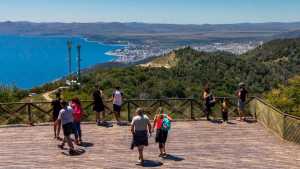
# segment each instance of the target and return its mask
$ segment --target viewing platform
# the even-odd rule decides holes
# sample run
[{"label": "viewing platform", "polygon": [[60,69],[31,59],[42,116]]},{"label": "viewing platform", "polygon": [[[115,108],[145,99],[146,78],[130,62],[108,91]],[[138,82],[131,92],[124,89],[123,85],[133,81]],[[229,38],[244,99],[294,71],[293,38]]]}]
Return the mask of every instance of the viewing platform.
[{"label": "viewing platform", "polygon": [[[150,137],[150,145],[145,148],[145,167],[178,168],[213,168],[217,169],[224,168],[249,168],[273,169],[277,168],[284,169],[298,169],[300,165],[300,145],[288,142],[274,135],[258,123],[250,123],[235,121],[231,121],[233,124],[222,124],[205,121],[187,121],[185,122],[174,122],[172,126],[167,144],[167,151],[170,155],[168,159],[162,159],[158,157],[158,145],[154,143],[154,136]],[[79,156],[68,156],[61,153],[68,150],[60,150],[57,146],[60,142],[53,139],[52,126],[19,127],[13,128],[0,128],[0,144],[2,145],[0,151],[0,168],[12,169],[19,168],[34,168],[38,169],[43,168],[67,168],[80,168],[84,169],[91,168],[143,168],[140,166],[136,165],[137,157],[137,150],[130,150],[131,136],[128,126],[116,126],[109,128],[99,127],[94,124],[86,124],[82,126],[85,147],[76,147],[83,149],[84,153]]]},{"label": "viewing platform", "polygon": [[[122,119],[127,122],[134,116],[134,112],[137,107],[143,107],[151,120],[158,107],[163,107],[165,111],[172,113],[172,117],[177,120],[172,125],[167,144],[168,157],[164,159],[158,157],[158,145],[154,143],[155,136],[150,137],[150,144],[145,150],[145,167],[178,168],[191,168],[230,169],[234,168],[285,169],[298,169],[300,165],[300,118],[284,113],[257,97],[250,97],[246,105],[247,116],[251,118],[251,122],[242,122],[233,120],[236,116],[236,98],[229,98],[230,106],[229,115],[231,119],[230,124],[219,123],[219,106],[215,105],[212,122],[203,120],[204,115],[201,101],[189,98],[175,99],[133,99],[124,101],[122,111]],[[41,125],[51,119],[51,102],[22,102],[18,103],[0,103],[0,110],[3,119],[7,119],[7,124],[15,124],[20,121],[24,127],[0,126],[0,142],[2,146],[0,150],[0,168],[10,169],[21,168],[80,168],[84,169],[103,168],[143,168],[137,164],[137,150],[129,150],[132,138],[129,126],[114,126],[109,128],[101,127],[88,123],[82,125],[84,143],[82,147],[75,147],[83,152],[78,156],[69,156],[67,150],[61,150],[56,146],[61,143],[53,138],[53,127],[49,125]],[[93,103],[89,101],[82,101],[86,113],[83,121],[93,121],[95,115],[91,110]],[[106,110],[110,119],[111,103],[106,102]],[[217,97],[218,105],[224,97]]]}]

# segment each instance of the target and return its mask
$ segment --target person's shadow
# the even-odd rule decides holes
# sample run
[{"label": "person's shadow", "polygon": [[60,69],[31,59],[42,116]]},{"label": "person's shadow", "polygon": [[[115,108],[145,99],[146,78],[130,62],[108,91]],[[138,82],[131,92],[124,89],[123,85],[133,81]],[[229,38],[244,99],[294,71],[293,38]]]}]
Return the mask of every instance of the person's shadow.
[{"label": "person's shadow", "polygon": [[143,164],[138,164],[136,165],[140,165],[144,167],[159,167],[163,165],[163,163],[159,161],[145,160],[144,160]]},{"label": "person's shadow", "polygon": [[79,146],[87,148],[89,147],[93,147],[95,145],[93,143],[87,142],[82,142],[80,146],[79,144]]},{"label": "person's shadow", "polygon": [[63,152],[62,153],[63,155],[68,156],[79,156],[85,153],[85,150],[83,149],[76,149],[74,154],[70,155],[69,153]]},{"label": "person's shadow", "polygon": [[165,157],[161,157],[165,160],[177,161],[181,161],[186,160],[184,158],[173,155],[167,154]]}]

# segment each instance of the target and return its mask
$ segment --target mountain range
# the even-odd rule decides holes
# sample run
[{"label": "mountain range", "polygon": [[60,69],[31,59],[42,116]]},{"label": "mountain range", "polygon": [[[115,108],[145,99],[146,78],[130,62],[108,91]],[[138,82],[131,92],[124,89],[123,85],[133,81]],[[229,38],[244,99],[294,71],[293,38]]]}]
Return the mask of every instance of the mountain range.
[{"label": "mountain range", "polygon": [[90,39],[107,43],[123,43],[148,44],[172,46],[196,44],[211,42],[238,41],[261,40],[266,41],[278,38],[293,37],[299,37],[300,33],[300,22],[284,23],[279,22],[259,23],[220,24],[187,25],[173,24],[160,24],[138,23],[137,22],[127,23],[114,22],[108,23],[103,22],[89,23],[61,23],[57,22],[49,23],[17,22],[16,22],[7,21],[5,22],[0,22],[0,35],[24,35],[59,36],[82,36]]}]

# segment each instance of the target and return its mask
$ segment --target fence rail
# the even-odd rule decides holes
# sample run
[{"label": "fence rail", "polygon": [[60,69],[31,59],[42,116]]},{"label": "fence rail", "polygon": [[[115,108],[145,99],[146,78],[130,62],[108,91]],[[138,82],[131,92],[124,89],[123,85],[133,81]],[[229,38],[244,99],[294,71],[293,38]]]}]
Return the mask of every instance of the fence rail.
[{"label": "fence rail", "polygon": [[266,102],[263,99],[255,97],[249,104],[250,106],[250,113],[254,115],[258,121],[264,125],[265,127],[270,129],[277,135],[286,140],[294,142],[300,144],[300,117],[298,117],[282,112],[281,111],[270,104]]},{"label": "fence rail", "polygon": [[[121,113],[122,120],[126,120],[130,121],[137,107],[143,107],[149,116],[154,116],[158,108],[159,107],[163,107],[165,111],[172,113],[175,119],[194,120],[200,119],[205,116],[203,109],[203,104],[202,100],[198,100],[193,98],[166,98],[162,99],[128,99],[123,101]],[[51,102],[12,102],[10,103],[0,103],[0,121],[3,124],[14,124],[19,123],[31,124],[43,122],[51,122],[52,110]],[[236,115],[236,98],[232,97],[216,97],[217,103],[213,110],[214,114],[212,115],[217,119],[220,115],[220,104],[222,99],[227,98],[231,106],[230,113],[231,117]],[[84,121],[90,121],[94,120],[94,113],[92,112],[93,100],[81,100],[85,112]],[[112,101],[105,101],[105,110],[108,115],[112,113]],[[108,118],[112,118],[112,116],[108,116]]]},{"label": "fence rail", "polygon": [[[198,120],[204,117],[205,115],[203,111],[203,101],[192,98],[167,98],[163,99],[128,99],[123,102],[121,113],[121,119],[130,121],[136,108],[143,107],[146,113],[151,117],[153,117],[159,107],[163,107],[166,112],[170,112],[175,119],[194,120]],[[298,117],[284,113],[270,104],[257,97],[251,97],[246,104],[246,112],[258,121],[281,137],[289,141],[295,142],[300,144],[300,117]],[[52,109],[51,102],[14,102],[10,103],[0,103],[0,124],[28,124],[32,125],[36,123],[47,122],[52,121]],[[230,105],[229,116],[234,118],[237,114],[237,109],[236,104],[238,100],[234,97],[216,97],[217,103],[213,109],[213,118],[220,118],[221,107],[220,104],[223,99],[228,99]],[[92,100],[83,100],[82,104],[85,111],[84,121],[93,121],[95,116],[92,110],[93,102]],[[112,101],[106,101],[105,111],[108,115],[112,113]],[[112,118],[111,114],[108,118]]]}]

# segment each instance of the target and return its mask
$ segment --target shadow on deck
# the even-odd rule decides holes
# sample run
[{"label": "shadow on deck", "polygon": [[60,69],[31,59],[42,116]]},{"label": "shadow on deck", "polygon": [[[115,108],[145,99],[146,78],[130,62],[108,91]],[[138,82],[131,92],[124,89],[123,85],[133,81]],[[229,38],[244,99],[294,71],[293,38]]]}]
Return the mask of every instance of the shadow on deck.
[{"label": "shadow on deck", "polygon": [[[205,121],[191,121],[189,122],[174,122],[170,133],[167,148],[169,156],[165,158],[158,158],[158,146],[154,142],[154,136],[150,137],[150,144],[145,150],[146,167],[179,168],[268,168],[295,169],[300,167],[300,145],[287,142],[269,132],[262,126],[258,123],[249,123],[233,121],[233,124],[224,124],[212,123]],[[137,150],[130,150],[131,135],[128,126],[115,126],[110,128],[98,127],[95,125],[87,124],[82,126],[83,134],[83,140],[86,144],[80,148],[84,151],[83,155],[70,157],[62,154],[63,150],[58,149],[57,144],[61,143],[53,139],[52,131],[52,127],[48,126],[25,127],[11,128],[0,128],[0,168],[80,168],[84,169],[89,168],[143,168],[140,166],[136,165],[137,157]]]}]

